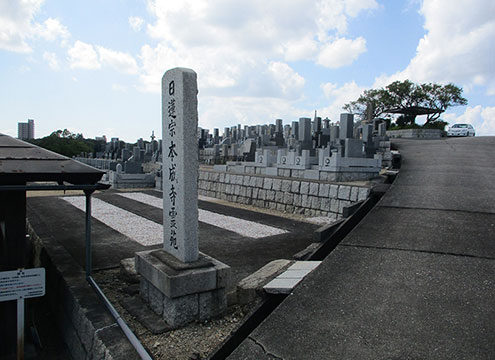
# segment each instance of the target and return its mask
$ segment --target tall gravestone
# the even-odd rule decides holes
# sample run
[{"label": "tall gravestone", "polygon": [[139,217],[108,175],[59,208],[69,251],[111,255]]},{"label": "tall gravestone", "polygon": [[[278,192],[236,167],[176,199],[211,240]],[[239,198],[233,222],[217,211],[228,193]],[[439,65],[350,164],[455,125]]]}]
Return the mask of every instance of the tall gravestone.
[{"label": "tall gravestone", "polygon": [[293,137],[297,140],[299,139],[299,122],[295,121],[292,121],[292,133]]},{"label": "tall gravestone", "polygon": [[387,123],[383,122],[379,124],[378,125],[378,136],[384,136],[382,137],[386,136],[386,131]]},{"label": "tall gravestone", "polygon": [[213,138],[214,144],[219,144],[219,130],[218,128],[214,128],[214,133]]},{"label": "tall gravestone", "polygon": [[371,144],[373,136],[373,125],[371,124],[366,124],[362,126],[362,138],[365,143],[370,144]]},{"label": "tall gravestone", "polygon": [[330,141],[332,145],[335,145],[337,141],[339,138],[339,126],[333,125],[331,125],[330,128]]},{"label": "tall gravestone", "polygon": [[312,119],[303,117],[299,119],[299,139],[301,146],[302,149],[311,149],[312,147],[311,126],[311,120]]},{"label": "tall gravestone", "polygon": [[162,100],[163,172],[163,206],[164,250],[185,263],[198,260],[198,216],[197,193],[198,160],[197,127],[198,123],[197,104],[197,81],[195,72],[187,69],[176,68],[166,72],[162,81]]},{"label": "tall gravestone", "polygon": [[149,250],[136,253],[136,269],[140,275],[140,295],[150,306],[153,311],[163,317],[170,326],[177,327],[195,320],[204,320],[222,313],[227,308],[226,291],[230,276],[230,267],[198,251],[198,197],[197,182],[198,178],[197,99],[197,86],[196,73],[190,69],[176,68],[166,72],[162,80],[162,111],[163,139],[162,143],[163,213],[163,250]]},{"label": "tall gravestone", "polygon": [[353,138],[354,124],[354,114],[344,113],[340,115],[339,136],[342,140],[349,138]]}]

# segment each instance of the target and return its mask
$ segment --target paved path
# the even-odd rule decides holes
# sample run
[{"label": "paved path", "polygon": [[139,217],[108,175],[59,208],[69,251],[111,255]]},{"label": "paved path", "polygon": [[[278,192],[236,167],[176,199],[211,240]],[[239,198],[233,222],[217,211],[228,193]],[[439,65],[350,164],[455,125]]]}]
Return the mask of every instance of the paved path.
[{"label": "paved path", "polygon": [[[233,274],[233,284],[275,259],[289,259],[312,242],[312,234],[319,226],[289,219],[223,205],[206,201],[199,201],[200,218],[199,227],[199,246],[201,251],[231,266]],[[116,267],[123,258],[133,257],[135,252],[153,248],[161,248],[163,215],[161,207],[161,193],[150,190],[136,193],[109,191],[93,196],[92,207],[93,220],[92,225],[93,265],[94,270]],[[28,218],[37,233],[42,239],[62,245],[73,257],[80,266],[84,267],[85,201],[84,196],[62,196],[58,197],[30,197],[27,202]]]},{"label": "paved path", "polygon": [[378,204],[326,259],[294,291],[234,352],[228,359],[495,359],[495,137],[485,138],[447,139],[434,141],[408,140],[395,141],[403,155],[403,166],[398,178]]}]

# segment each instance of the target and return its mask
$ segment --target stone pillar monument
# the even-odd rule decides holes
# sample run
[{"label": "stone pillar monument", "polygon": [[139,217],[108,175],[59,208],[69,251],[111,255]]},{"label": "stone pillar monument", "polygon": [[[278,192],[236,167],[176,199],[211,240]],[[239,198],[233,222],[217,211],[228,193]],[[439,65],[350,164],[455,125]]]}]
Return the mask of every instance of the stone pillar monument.
[{"label": "stone pillar monument", "polygon": [[171,254],[181,261],[187,263],[198,260],[198,211],[197,200],[198,154],[197,127],[198,123],[197,104],[197,89],[196,72],[186,69],[176,68],[166,72],[162,80],[162,99],[163,175],[163,208],[164,250]]},{"label": "stone pillar monument", "polygon": [[140,276],[140,292],[143,299],[149,303],[151,308],[174,328],[195,320],[203,320],[220,314],[227,308],[226,289],[230,275],[230,267],[198,251],[198,202],[197,180],[198,176],[197,101],[197,74],[189,69],[175,68],[166,72],[162,79],[162,104],[163,146],[162,150],[163,198],[163,249],[146,251],[136,253],[136,268]]}]

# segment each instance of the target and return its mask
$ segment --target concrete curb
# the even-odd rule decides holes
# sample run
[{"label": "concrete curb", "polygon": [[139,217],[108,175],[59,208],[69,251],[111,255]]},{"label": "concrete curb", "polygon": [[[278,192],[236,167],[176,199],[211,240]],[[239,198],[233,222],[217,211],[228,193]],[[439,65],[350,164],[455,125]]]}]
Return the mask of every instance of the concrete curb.
[{"label": "concrete curb", "polygon": [[138,355],[118,325],[85,279],[85,273],[63,247],[43,240],[38,237],[32,228],[28,224],[28,231],[33,241],[36,257],[34,262],[46,269],[46,296],[54,314],[56,323],[71,354],[72,358],[76,360],[103,359],[107,360],[114,359],[141,359]]},{"label": "concrete curb", "polygon": [[263,298],[263,286],[287,269],[295,261],[282,259],[277,259],[268,263],[250,275],[240,281],[237,285],[237,299],[239,304],[243,305],[254,302],[259,297]]}]

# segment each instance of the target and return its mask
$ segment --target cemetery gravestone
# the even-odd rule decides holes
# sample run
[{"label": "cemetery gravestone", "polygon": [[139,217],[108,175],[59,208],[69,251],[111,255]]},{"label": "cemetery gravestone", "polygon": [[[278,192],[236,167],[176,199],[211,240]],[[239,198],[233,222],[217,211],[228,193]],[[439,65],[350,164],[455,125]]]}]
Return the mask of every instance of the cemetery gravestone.
[{"label": "cemetery gravestone", "polygon": [[140,276],[140,292],[142,297],[158,315],[162,315],[169,325],[176,327],[195,320],[202,320],[219,315],[226,309],[226,288],[229,282],[230,267],[198,251],[198,212],[197,201],[198,197],[197,184],[198,171],[197,114],[197,92],[196,73],[190,69],[176,68],[166,72],[162,80],[163,168],[163,240],[163,250],[149,250],[136,253],[136,268]]},{"label": "cemetery gravestone", "polygon": [[384,122],[383,122],[378,125],[378,136],[382,136],[383,138],[386,134],[386,130],[387,124]]},{"label": "cemetery gravestone", "polygon": [[309,118],[300,118],[299,121],[299,136],[298,138],[301,143],[301,148],[304,149],[309,149],[312,147],[311,128],[311,119]]},{"label": "cemetery gravestone", "polygon": [[354,118],[353,114],[344,113],[340,115],[339,135],[341,140],[342,139],[353,138],[354,126]]},{"label": "cemetery gravestone", "polygon": [[296,121],[292,121],[292,132],[293,136],[297,141],[299,138],[299,123]]},{"label": "cemetery gravestone", "polygon": [[164,75],[162,92],[163,100],[163,131],[163,167],[164,171],[163,182],[164,250],[184,262],[191,262],[198,260],[198,245],[197,232],[198,226],[197,185],[198,164],[197,153],[197,98],[196,73],[191,70],[177,68],[169,71]]},{"label": "cemetery gravestone", "polygon": [[358,139],[345,139],[345,157],[348,158],[358,158],[363,157],[363,141]]},{"label": "cemetery gravestone", "polygon": [[335,145],[337,140],[338,138],[339,140],[339,127],[335,125],[332,125],[330,128],[330,141],[331,145]]}]

